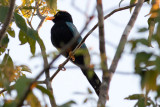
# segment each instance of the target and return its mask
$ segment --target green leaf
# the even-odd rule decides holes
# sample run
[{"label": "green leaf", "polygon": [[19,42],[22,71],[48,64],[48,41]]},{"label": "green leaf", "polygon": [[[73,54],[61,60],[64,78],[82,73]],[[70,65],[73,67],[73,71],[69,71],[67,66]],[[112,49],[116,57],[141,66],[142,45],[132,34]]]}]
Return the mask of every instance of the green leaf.
[{"label": "green leaf", "polygon": [[24,17],[26,18],[30,18],[31,14],[32,14],[32,10],[30,9],[31,10],[27,9],[22,9],[21,11]]},{"label": "green leaf", "polygon": [[29,67],[25,65],[23,65],[19,66],[23,69],[20,71],[25,71],[31,73],[32,73],[30,68]]},{"label": "green leaf", "polygon": [[8,13],[8,9],[10,9],[6,6],[0,6],[0,22],[4,23],[3,22],[5,21],[7,13]]},{"label": "green leaf", "polygon": [[83,103],[87,103],[88,99],[89,98],[85,98],[83,102]]},{"label": "green leaf", "polygon": [[53,98],[53,96],[51,92],[45,88],[39,85],[37,85],[36,88],[40,90],[42,93],[46,94],[51,98]]},{"label": "green leaf", "polygon": [[154,30],[155,26],[155,22],[156,24],[155,19],[151,18],[148,19],[149,30],[149,34],[148,38],[149,46],[151,46],[151,42]]},{"label": "green leaf", "polygon": [[125,99],[130,100],[137,100],[143,98],[144,98],[144,94],[134,94],[132,95],[131,95],[125,98]]},{"label": "green leaf", "polygon": [[15,84],[15,88],[17,91],[17,95],[18,93],[17,97],[18,101],[21,97],[22,99],[22,97],[24,94],[24,93],[28,87],[28,86],[31,81],[31,80],[25,77],[26,76],[21,76],[17,81]]},{"label": "green leaf", "polygon": [[42,107],[39,100],[38,99],[32,92],[28,94],[30,95],[27,96],[27,100],[26,98],[28,104],[32,107]]},{"label": "green leaf", "polygon": [[57,107],[71,107],[72,104],[76,104],[76,102],[72,100],[70,101],[69,101],[65,103],[60,106]]},{"label": "green leaf", "polygon": [[36,45],[36,41],[31,38],[28,38],[28,42],[30,46],[30,49],[32,54],[35,55]]},{"label": "green leaf", "polygon": [[33,29],[29,28],[28,28],[27,32],[27,36],[28,36],[34,40],[38,40],[39,39],[38,32]]},{"label": "green leaf", "polygon": [[93,93],[89,87],[88,89],[88,93],[91,94]]},{"label": "green leaf", "polygon": [[[137,2],[137,0],[130,0],[130,5],[131,5]],[[130,8],[130,12],[131,12],[133,8],[134,7]]]},{"label": "green leaf", "polygon": [[16,24],[22,31],[27,32],[27,26],[25,21],[23,17],[20,15],[16,13],[14,13],[14,16]]},{"label": "green leaf", "polygon": [[8,34],[12,37],[14,38],[15,36],[15,32],[13,28],[9,27],[7,30]]},{"label": "green leaf", "polygon": [[20,30],[19,33],[19,39],[21,42],[20,46],[21,45],[22,45],[26,43],[27,43],[28,39],[27,40],[27,35],[24,31]]},{"label": "green leaf", "polygon": [[13,100],[8,100],[10,101],[5,101],[4,105],[2,106],[5,107],[16,107],[16,102]]},{"label": "green leaf", "polygon": [[0,74],[1,75],[0,78],[1,83],[0,81],[0,87],[2,87],[6,89],[10,92],[10,86],[9,88],[10,83],[13,81],[13,78],[15,75],[13,71],[14,69],[14,64],[11,57],[10,58],[9,54],[5,54],[1,64],[0,65],[0,72],[1,70]]},{"label": "green leaf", "polygon": [[144,27],[144,28],[139,29],[138,32],[142,33],[148,31],[148,29]]},{"label": "green leaf", "polygon": [[[147,64],[149,59],[152,55],[152,53],[141,52],[136,54],[135,63],[135,68],[142,68],[140,67],[144,68]],[[142,65],[143,63],[143,67]]]},{"label": "green leaf", "polygon": [[149,70],[151,71],[147,71],[143,74],[145,75],[141,75],[141,87],[143,90],[145,87],[147,92],[151,90],[156,90],[157,88],[156,84],[156,80],[158,75],[158,72],[157,71]]},{"label": "green leaf", "polygon": [[160,29],[159,31],[160,27],[160,23],[158,23],[158,25],[156,29],[157,31],[155,36],[155,40],[156,40],[159,46],[160,49]]},{"label": "green leaf", "polygon": [[0,43],[0,55],[5,52],[6,48],[8,47],[9,39],[7,33],[2,39],[2,41]]},{"label": "green leaf", "polygon": [[53,9],[57,10],[57,0],[46,0],[48,7],[51,7],[49,8]]},{"label": "green leaf", "polygon": [[149,45],[149,44],[148,40],[141,38],[143,39],[130,40],[129,43],[132,44],[132,48],[131,49],[132,51],[137,47],[139,43],[148,47]]},{"label": "green leaf", "polygon": [[3,57],[2,65],[8,66],[9,67],[13,69],[14,68],[14,64],[10,56],[8,55],[10,54],[5,54],[4,59]]}]

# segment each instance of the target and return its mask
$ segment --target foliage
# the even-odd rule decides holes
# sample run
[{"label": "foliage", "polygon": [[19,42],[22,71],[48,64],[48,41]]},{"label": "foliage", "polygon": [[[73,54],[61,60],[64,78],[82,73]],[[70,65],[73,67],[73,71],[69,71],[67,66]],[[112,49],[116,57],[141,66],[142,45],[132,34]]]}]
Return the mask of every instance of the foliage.
[{"label": "foliage", "polygon": [[[27,43],[30,47],[30,51],[34,57],[36,50],[36,43],[38,42],[41,47],[42,45],[45,51],[45,47],[43,42],[39,36],[38,31],[33,28],[32,23],[32,19],[40,14],[40,15],[45,17],[49,14],[55,14],[57,10],[57,0],[21,0],[21,5],[16,5],[14,11],[12,20],[7,30],[5,35],[0,42],[0,56],[4,56],[0,64],[0,88],[5,90],[5,92],[0,93],[2,95],[11,95],[12,92],[16,92],[17,96],[12,99],[8,99],[4,97],[3,103],[0,106],[11,107],[15,107],[24,94],[25,91],[30,84],[30,82],[33,80],[29,78],[23,73],[26,72],[31,73],[31,69],[26,65],[16,65],[12,59],[9,52],[8,45],[10,41],[10,37],[15,39],[15,28],[13,28],[12,23],[15,23],[19,29],[18,32],[18,38],[20,42],[20,47]],[[149,13],[150,17],[148,19],[148,28],[144,27],[139,29],[139,34],[148,31],[148,39],[144,38],[130,40],[129,43],[132,47],[131,48],[131,53],[135,54],[134,67],[134,73],[139,75],[141,78],[140,86],[141,84],[141,89],[145,91],[145,94],[135,94],[125,98],[125,99],[130,100],[137,100],[136,106],[140,107],[151,106],[156,107],[156,102],[160,97],[160,85],[156,83],[159,81],[160,71],[160,55],[153,51],[148,51],[151,47],[155,48],[151,44],[157,44],[158,48],[156,51],[160,51],[160,19],[159,21],[160,15],[159,0],[148,0],[148,4],[152,6]],[[34,107],[39,107],[43,106],[39,100],[37,95],[33,91],[35,88],[41,92],[42,96],[47,95],[52,99],[53,97],[52,93],[44,87],[36,83],[31,86],[31,91],[27,96],[25,104]],[[8,13],[9,7],[9,0],[0,0],[0,27],[2,27]],[[90,101],[96,101],[92,96],[92,91],[88,88],[88,93],[86,98],[85,98],[83,103]],[[76,101],[71,100],[59,106],[60,107],[69,107],[73,104],[76,104]],[[151,99],[147,94],[152,91],[157,93],[154,99]],[[136,3],[138,0],[130,0],[130,5]],[[138,48],[140,47],[145,47],[145,50]],[[129,8],[131,12],[134,8]],[[80,93],[80,95],[85,95],[87,94]],[[121,4],[124,0],[121,0],[120,3]],[[57,54],[56,52],[51,54]]]},{"label": "foliage", "polygon": [[[0,56],[4,56],[2,61],[0,63],[0,88],[5,89],[3,93],[2,92],[0,93],[2,96],[5,91],[5,95],[12,95],[10,94],[14,91],[16,91],[17,95],[15,99],[6,99],[5,96],[4,96],[4,100],[1,106],[11,107],[15,107],[18,102],[22,97],[23,96],[25,91],[29,85],[32,80],[32,79],[27,78],[25,74],[22,72],[26,72],[31,73],[31,69],[26,65],[16,65],[12,59],[9,53],[8,45],[10,37],[15,38],[15,30],[12,26],[12,23],[16,23],[17,27],[20,29],[18,34],[19,40],[22,43],[19,45],[29,44],[31,53],[32,53],[33,57],[36,51],[36,42],[39,42],[41,46],[42,44],[43,46],[43,42],[39,36],[38,32],[32,26],[32,18],[37,17],[38,11],[42,16],[46,16],[49,14],[55,14],[55,13],[57,9],[57,0],[45,0],[47,1],[41,0],[22,0],[20,5],[15,5],[15,10],[13,14],[13,18],[7,30],[6,34],[2,39],[0,43]],[[0,0],[0,26],[3,26],[3,24],[6,19],[6,17],[8,13],[10,0]],[[38,107],[42,106],[36,95],[31,91],[28,96],[26,100],[26,104],[35,107],[39,106]],[[51,98],[53,98],[52,94],[45,88],[36,84],[32,85],[32,90],[36,88],[37,89],[41,91],[43,95],[45,94],[49,96]],[[52,3],[54,5],[49,5]],[[45,47],[42,48],[45,49]]]}]

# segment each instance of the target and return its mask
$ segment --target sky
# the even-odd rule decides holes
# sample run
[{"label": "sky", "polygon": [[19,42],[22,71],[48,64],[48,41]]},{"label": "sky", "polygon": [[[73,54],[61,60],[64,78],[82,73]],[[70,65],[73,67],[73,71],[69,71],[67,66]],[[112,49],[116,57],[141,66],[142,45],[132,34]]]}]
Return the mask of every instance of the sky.
[{"label": "sky", "polygon": [[[116,72],[113,77],[111,83],[109,93],[110,100],[106,102],[108,107],[133,107],[136,101],[131,101],[123,99],[129,95],[142,93],[139,82],[140,82],[140,77],[136,75],[132,74],[134,67],[134,55],[130,53],[130,45],[126,45],[125,52],[122,56],[118,65]],[[96,107],[96,101],[90,101],[86,104],[83,104],[83,100],[88,96],[84,95],[75,94],[76,92],[80,92],[87,93],[88,86],[94,92],[87,80],[78,67],[74,69],[67,69],[66,71],[62,71],[56,76],[52,82],[52,85],[56,102],[59,105],[71,100],[77,101],[77,105],[72,105],[72,107]],[[124,10],[116,13],[110,17],[104,22],[105,26],[106,51],[108,59],[108,65],[110,66],[116,50],[118,44],[124,29],[130,18],[132,13],[128,10]],[[18,39],[18,32],[19,30],[14,23],[12,27],[16,28],[16,39],[10,38],[10,42],[8,48],[10,50],[10,54],[13,60],[17,65],[21,64],[25,64],[29,66],[32,70],[32,74],[27,73],[27,76],[33,78],[40,72],[43,67],[43,61],[41,57],[31,58],[31,54],[29,49],[30,49],[28,44],[20,46],[20,42]],[[86,21],[86,17],[79,11],[74,7],[76,6],[77,8],[91,16],[96,5],[96,1],[90,0],[81,1],[81,0],[59,0],[57,5],[58,9],[67,11],[72,15],[73,21],[79,32],[82,30],[84,26]],[[131,32],[128,39],[129,40],[132,38],[140,38],[144,37],[147,38],[148,34],[146,33],[141,34],[137,33],[139,27],[147,27],[147,19],[149,18],[144,16],[149,13],[149,6],[145,2],[142,8],[134,27]],[[91,60],[92,64],[99,64],[100,60],[99,55],[98,57],[99,52],[98,29],[96,29],[87,39],[85,43],[90,50],[89,51],[91,55]],[[45,44],[47,53],[52,52],[57,50],[52,46],[50,38],[50,30],[54,23],[50,21],[46,21],[43,25],[39,32],[40,37],[41,37]],[[103,0],[104,15],[119,7],[119,0],[115,0],[111,1],[107,0]],[[82,37],[84,37],[87,32],[98,22],[96,16],[88,26],[87,30],[83,33]],[[57,66],[62,63],[65,59],[64,57],[60,57],[52,66]],[[33,27],[36,28],[40,21],[38,17],[34,17],[33,20]],[[102,74],[102,70],[96,70],[97,75],[99,76],[101,80]],[[127,0],[122,2],[121,7],[129,4]],[[93,97],[97,102],[98,98],[95,93],[93,95],[87,97]],[[37,43],[36,54],[40,53],[40,49]],[[38,90],[34,90],[35,95],[41,95]],[[67,66],[72,66],[77,67],[71,63],[67,63],[66,67]],[[51,69],[50,72],[52,75],[56,69]],[[49,103],[49,99],[46,99],[46,102]],[[75,1],[75,6],[71,2]],[[44,74],[41,78],[43,80],[44,78]],[[44,100],[39,97],[41,101],[45,101]],[[17,0],[17,4],[20,2]],[[51,59],[48,60],[51,61]]]}]

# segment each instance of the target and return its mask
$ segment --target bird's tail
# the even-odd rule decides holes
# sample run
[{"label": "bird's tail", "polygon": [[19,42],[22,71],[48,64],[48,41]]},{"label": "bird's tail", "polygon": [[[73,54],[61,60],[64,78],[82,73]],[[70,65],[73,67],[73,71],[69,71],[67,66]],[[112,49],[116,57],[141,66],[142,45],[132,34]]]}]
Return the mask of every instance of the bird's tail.
[{"label": "bird's tail", "polygon": [[101,81],[100,81],[98,76],[97,75],[94,71],[95,70],[89,70],[82,68],[81,69],[83,73],[86,77],[87,79],[94,89],[97,95],[99,96],[100,91]]}]

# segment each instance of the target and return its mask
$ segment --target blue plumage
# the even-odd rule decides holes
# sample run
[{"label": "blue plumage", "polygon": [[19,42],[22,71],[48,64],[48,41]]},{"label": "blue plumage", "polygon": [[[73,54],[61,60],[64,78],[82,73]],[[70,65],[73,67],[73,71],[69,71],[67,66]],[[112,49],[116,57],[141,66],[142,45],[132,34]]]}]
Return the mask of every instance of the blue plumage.
[{"label": "blue plumage", "polygon": [[[52,21],[55,23],[51,30],[51,39],[52,43],[57,49],[61,49],[73,39],[74,37],[79,35],[79,33],[77,29],[73,23],[71,15],[68,12],[60,11],[54,16],[54,19]],[[93,69],[89,69],[90,63],[90,56],[87,48],[85,44],[83,44],[80,49],[85,50],[80,53],[75,53],[74,58],[75,56],[75,61],[71,61],[78,66],[79,66],[83,73],[85,75],[89,82],[92,86],[97,94],[98,95],[99,95],[99,91],[101,83],[101,82],[96,74]],[[80,36],[77,41],[67,50],[65,50],[65,53],[63,55],[66,57],[68,57],[70,51],[73,51],[80,42],[82,39]]]}]

